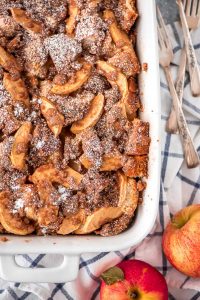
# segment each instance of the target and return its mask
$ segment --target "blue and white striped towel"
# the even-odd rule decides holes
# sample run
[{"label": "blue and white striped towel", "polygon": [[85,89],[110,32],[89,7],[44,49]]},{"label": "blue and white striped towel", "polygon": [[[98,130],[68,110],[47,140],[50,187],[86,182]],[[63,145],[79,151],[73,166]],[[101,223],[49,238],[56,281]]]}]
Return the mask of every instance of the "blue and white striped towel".
[{"label": "blue and white striped towel", "polygon": [[[11,283],[0,280],[0,299],[7,300],[15,299],[28,300],[38,299],[47,300],[95,300],[99,299],[99,281],[98,276],[102,271],[124,259],[137,258],[146,261],[153,265],[166,276],[170,292],[169,299],[184,300],[194,300],[200,299],[200,279],[197,280],[186,277],[171,267],[162,252],[161,244],[162,232],[171,216],[177,211],[183,207],[193,203],[200,203],[200,168],[188,170],[184,162],[181,144],[178,136],[164,133],[162,146],[162,178],[160,198],[159,212],[157,220],[153,230],[149,236],[138,246],[136,250],[130,248],[126,250],[112,253],[86,254],[81,256],[79,276],[76,281],[70,283],[50,284],[41,284]],[[188,74],[185,83],[185,87],[183,105],[188,124],[197,149],[200,154],[200,98],[193,98],[191,95]],[[18,260],[23,265],[32,267],[43,266],[48,266],[50,259],[52,264],[52,260],[56,263],[61,259],[60,256],[54,256],[49,259],[49,256],[40,254],[34,256],[22,255],[18,256]],[[181,33],[180,25],[177,23],[170,28],[175,56],[172,68],[174,79],[176,79],[182,41],[180,41]],[[163,132],[164,132],[165,124],[171,105],[171,100],[163,71],[161,70],[162,121]],[[193,33],[193,39],[200,63],[200,30]]]}]

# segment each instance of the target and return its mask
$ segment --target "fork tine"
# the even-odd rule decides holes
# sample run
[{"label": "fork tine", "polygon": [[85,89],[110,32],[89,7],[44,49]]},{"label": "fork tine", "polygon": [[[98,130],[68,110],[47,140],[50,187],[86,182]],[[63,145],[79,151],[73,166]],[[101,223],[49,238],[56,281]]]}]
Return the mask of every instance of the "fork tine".
[{"label": "fork tine", "polygon": [[183,0],[183,5],[185,11],[186,8],[187,0]]},{"label": "fork tine", "polygon": [[185,8],[185,14],[188,16],[190,16],[191,8],[192,1],[191,0],[187,0],[187,4]]},{"label": "fork tine", "polygon": [[163,39],[162,33],[159,25],[157,25],[158,36],[158,40],[159,42],[160,48],[166,47],[164,42]]},{"label": "fork tine", "polygon": [[192,13],[191,11],[192,16],[196,16],[197,12],[198,4],[198,0],[193,0],[192,7]]},{"label": "fork tine", "polygon": [[170,41],[169,36],[164,20],[160,11],[159,7],[157,5],[158,19],[158,24],[160,24],[160,28],[162,37],[164,42],[168,48],[168,50],[172,51],[172,46]]},{"label": "fork tine", "polygon": [[200,17],[200,2],[199,0],[197,12],[197,16]]}]

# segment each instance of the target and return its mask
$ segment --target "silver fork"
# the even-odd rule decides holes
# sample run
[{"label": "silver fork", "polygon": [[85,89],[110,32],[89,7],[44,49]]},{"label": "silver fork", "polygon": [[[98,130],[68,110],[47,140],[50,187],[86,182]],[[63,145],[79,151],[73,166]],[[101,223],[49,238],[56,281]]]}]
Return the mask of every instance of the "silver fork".
[{"label": "silver fork", "polygon": [[[200,24],[200,1],[196,0],[195,1],[189,0],[183,0],[183,3],[185,14],[186,19],[189,30],[193,30],[197,29]],[[178,75],[176,83],[176,89],[179,99],[180,103],[182,104],[183,91],[184,89],[185,72],[187,60],[185,45],[182,49],[181,53],[181,57],[179,67]],[[178,127],[176,115],[174,108],[172,106],[170,115],[167,122],[166,129],[168,132],[173,133],[177,133],[178,131]],[[198,72],[197,75],[197,79],[195,80],[198,80]]]},{"label": "silver fork", "polygon": [[[175,87],[176,87],[177,96],[178,96],[180,103],[181,106],[182,104],[182,102],[184,89],[185,73],[187,60],[185,48],[183,48],[181,52],[181,56],[179,66],[178,74]],[[177,119],[175,110],[173,105],[172,104],[170,114],[166,124],[166,131],[170,133],[175,134],[179,132],[178,127]]]},{"label": "silver fork", "polygon": [[[190,76],[190,80],[192,93],[195,96],[200,96],[200,71],[195,52],[191,38],[189,30],[189,28],[194,29],[198,27],[200,20],[200,1],[198,0],[184,0],[182,4],[182,0],[177,0],[177,3],[179,7],[179,11],[183,30],[186,51]],[[185,8],[185,13],[184,11]]]},{"label": "silver fork", "polygon": [[197,167],[200,163],[198,154],[194,146],[187,124],[177,93],[174,85],[170,69],[170,64],[173,59],[173,53],[171,44],[164,21],[158,7],[158,36],[160,51],[160,64],[164,69],[169,86],[170,92],[172,97],[173,105],[175,110],[180,134],[182,141],[183,149],[186,161],[188,167],[191,168]]}]

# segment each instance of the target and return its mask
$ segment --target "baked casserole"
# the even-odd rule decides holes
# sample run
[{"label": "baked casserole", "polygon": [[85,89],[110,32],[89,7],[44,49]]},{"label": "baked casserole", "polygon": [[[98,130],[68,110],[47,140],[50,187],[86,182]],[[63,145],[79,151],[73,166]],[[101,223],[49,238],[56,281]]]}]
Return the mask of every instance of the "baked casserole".
[{"label": "baked casserole", "polygon": [[145,187],[144,179],[148,174],[148,157],[150,141],[149,134],[149,124],[140,119],[139,114],[142,108],[138,86],[138,78],[141,68],[135,49],[136,36],[135,25],[138,15],[135,0],[35,0],[23,0],[11,1],[3,0],[0,10],[0,131],[1,135],[0,152],[0,213],[1,231],[19,235],[36,234],[40,235],[53,234],[84,234],[93,233],[103,236],[110,236],[118,234],[126,229],[132,221],[137,207],[142,200],[142,194]]}]

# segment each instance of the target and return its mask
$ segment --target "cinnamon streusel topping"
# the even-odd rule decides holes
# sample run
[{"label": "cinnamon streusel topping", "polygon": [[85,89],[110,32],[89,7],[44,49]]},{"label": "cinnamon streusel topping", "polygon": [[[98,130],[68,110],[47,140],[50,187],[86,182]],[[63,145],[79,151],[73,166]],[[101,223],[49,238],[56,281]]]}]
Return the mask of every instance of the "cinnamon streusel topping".
[{"label": "cinnamon streusel topping", "polygon": [[135,0],[106,1],[80,0],[18,0],[14,1],[2,0],[0,8],[0,185],[0,226],[1,232],[23,235],[35,233],[39,235],[54,234],[83,234],[92,233],[107,236],[118,234],[126,229],[132,221],[136,209],[140,202],[145,185],[144,178],[148,176],[148,156],[150,141],[148,124],[140,120],[139,113],[141,107],[138,83],[138,75],[141,69],[135,49],[136,30],[135,23],[138,16]]}]

